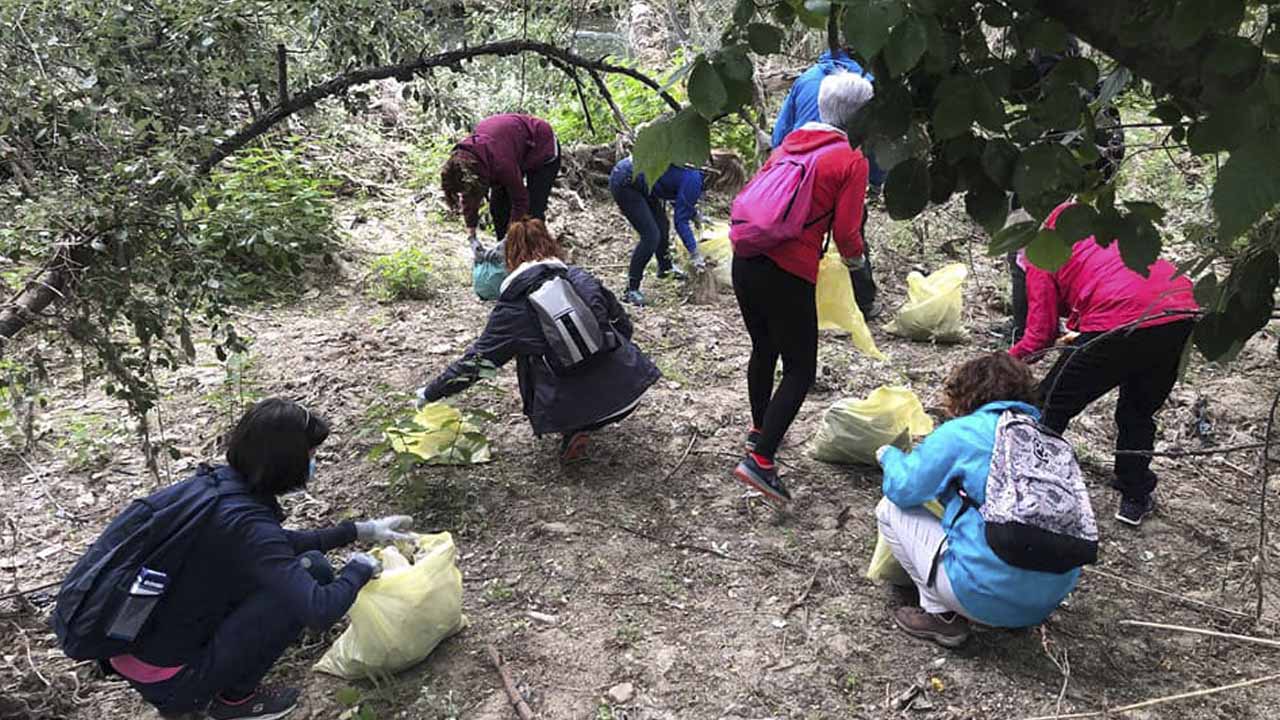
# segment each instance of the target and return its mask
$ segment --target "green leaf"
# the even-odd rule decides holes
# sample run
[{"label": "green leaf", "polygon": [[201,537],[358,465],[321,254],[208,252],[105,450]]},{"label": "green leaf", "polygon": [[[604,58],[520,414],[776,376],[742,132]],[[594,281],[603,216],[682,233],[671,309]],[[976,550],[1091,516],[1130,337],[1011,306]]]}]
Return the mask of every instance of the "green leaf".
[{"label": "green leaf", "polygon": [[1049,272],[1055,272],[1067,263],[1072,254],[1072,245],[1064,240],[1056,231],[1046,229],[1038,232],[1034,238],[1027,247],[1026,256],[1029,261],[1037,267]]},{"label": "green leaf", "polygon": [[348,708],[353,707],[360,702],[362,695],[360,691],[353,687],[344,687],[335,692],[335,699],[339,705]]},{"label": "green leaf", "polygon": [[1119,247],[1122,259],[1127,267],[1145,277],[1150,275],[1150,266],[1158,259],[1162,244],[1159,232],[1152,223],[1142,216],[1132,214],[1125,217],[1126,223],[1132,230],[1119,238]]},{"label": "green leaf", "polygon": [[930,164],[930,201],[935,204],[943,204],[948,201],[956,189],[958,182],[958,174],[954,167],[940,160],[936,160]]},{"label": "green leaf", "polygon": [[712,63],[724,85],[728,96],[724,112],[732,112],[751,103],[754,90],[753,85],[754,67],[745,45],[734,45],[721,49],[712,59]]},{"label": "green leaf", "polygon": [[889,37],[891,29],[904,19],[905,11],[902,0],[854,0],[846,6],[844,20],[844,30],[846,39],[854,50],[865,58],[871,58],[882,50]]},{"label": "green leaf", "polygon": [[979,182],[971,186],[965,196],[965,205],[967,213],[982,226],[988,233],[993,235],[1003,228],[1007,220],[1009,208],[1009,199],[1007,194],[993,183],[986,180],[984,175],[978,174]]},{"label": "green leaf", "polygon": [[792,6],[786,2],[778,2],[772,7],[771,15],[775,21],[784,26],[789,27],[794,24],[797,18],[796,12]]},{"label": "green leaf", "polygon": [[[710,128],[705,118],[691,108],[685,108],[671,120],[668,138],[670,142],[670,162],[677,164],[703,165],[709,161],[711,148],[710,143]],[[659,175],[647,175],[647,177],[659,177]]]},{"label": "green leaf", "polygon": [[1094,228],[1098,218],[1098,212],[1088,205],[1077,203],[1065,209],[1057,217],[1055,223],[1055,229],[1064,241],[1074,244],[1094,234]]},{"label": "green leaf", "polygon": [[704,59],[696,62],[690,74],[687,89],[690,103],[706,118],[713,118],[719,116],[725,109],[728,99],[728,95],[725,85],[716,69]]},{"label": "green leaf", "polygon": [[1099,71],[1097,65],[1091,60],[1081,57],[1067,58],[1056,65],[1046,79],[1046,86],[1051,88],[1060,87],[1074,87],[1087,93],[1092,93],[1099,80]]},{"label": "green leaf", "polygon": [[1262,52],[1259,47],[1243,37],[1214,38],[1212,47],[1201,67],[1202,82],[1221,92],[1229,92],[1233,90],[1241,90],[1251,82],[1262,61]]},{"label": "green leaf", "polygon": [[1193,336],[1196,348],[1209,360],[1223,361],[1231,359],[1243,348],[1244,342],[1230,326],[1223,314],[1215,313],[1206,316],[1197,322]]},{"label": "green leaf", "polygon": [[1019,152],[1013,144],[1001,138],[996,138],[988,142],[983,150],[981,160],[983,169],[988,177],[998,186],[1003,189],[1011,188],[1016,165],[1019,157]]},{"label": "green leaf", "polygon": [[1043,216],[1078,190],[1084,178],[1084,173],[1071,153],[1062,145],[1050,142],[1035,145],[1022,151],[1014,172],[1013,186],[1030,212],[1036,216]]},{"label": "green leaf", "polygon": [[751,23],[747,28],[748,43],[754,53],[761,55],[775,54],[780,52],[784,37],[783,31],[775,26],[761,23]]},{"label": "green leaf", "polygon": [[640,130],[633,147],[633,156],[636,170],[647,178],[659,178],[672,162],[672,141],[669,120],[655,122]]},{"label": "green leaf", "polygon": [[793,4],[798,17],[803,24],[815,29],[825,29],[827,24],[827,18],[830,12],[830,2],[823,0],[804,0],[804,2]]},{"label": "green leaf", "polygon": [[1180,0],[1174,11],[1169,27],[1169,38],[1171,47],[1177,50],[1182,50],[1188,48],[1199,40],[1209,28],[1205,15],[1206,6],[1212,4],[1214,0]]},{"label": "green leaf", "polygon": [[889,173],[885,189],[885,206],[891,218],[898,220],[906,220],[916,216],[926,207],[930,196],[930,177],[928,165],[922,160],[913,157],[905,160],[893,168]]},{"label": "green leaf", "polygon": [[1025,247],[1034,240],[1039,230],[1039,223],[1032,221],[1024,221],[1006,227],[996,233],[988,247],[988,255],[992,257],[1000,257]]},{"label": "green leaf", "polygon": [[895,26],[889,37],[887,46],[884,51],[886,61],[891,75],[895,77],[905,74],[916,66],[927,49],[928,45],[927,33],[924,22],[917,15],[911,15],[902,22]]},{"label": "green leaf", "polygon": [[935,136],[942,141],[957,137],[967,132],[976,119],[970,93],[971,83],[967,82],[968,78],[951,77],[944,80],[935,94],[938,101],[932,113],[932,119]]},{"label": "green leaf", "polygon": [[1165,215],[1165,210],[1157,203],[1141,201],[1128,201],[1123,203],[1124,207],[1131,213],[1143,218],[1152,223],[1158,223],[1162,221]]},{"label": "green leaf", "polygon": [[1213,207],[1219,221],[1219,238],[1224,241],[1233,239],[1241,235],[1280,201],[1280,145],[1272,137],[1262,140],[1256,140],[1232,152],[1228,160],[1222,167],[1212,194]]},{"label": "green leaf", "polygon": [[1194,297],[1198,305],[1202,308],[1209,309],[1216,305],[1220,296],[1221,291],[1216,274],[1210,271],[1197,281],[1194,286]]},{"label": "green leaf", "polygon": [[1013,24],[1013,16],[1009,9],[997,3],[993,3],[984,6],[981,15],[982,21],[988,25],[998,28],[1007,27]]},{"label": "green leaf", "polygon": [[737,0],[734,7],[733,14],[733,21],[735,25],[743,26],[750,22],[756,11],[756,6],[754,0]]},{"label": "green leaf", "polygon": [[1038,49],[1045,53],[1060,54],[1066,50],[1068,42],[1068,35],[1064,26],[1059,21],[1045,18],[1033,22],[1024,27],[1020,34],[1023,44],[1028,47]]}]

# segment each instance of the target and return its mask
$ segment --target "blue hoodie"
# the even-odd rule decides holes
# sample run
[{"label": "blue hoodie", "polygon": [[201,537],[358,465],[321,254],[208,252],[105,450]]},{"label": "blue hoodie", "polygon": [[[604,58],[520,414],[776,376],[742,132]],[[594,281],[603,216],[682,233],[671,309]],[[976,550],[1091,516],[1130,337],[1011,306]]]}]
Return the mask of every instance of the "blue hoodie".
[{"label": "blue hoodie", "polygon": [[[829,50],[821,54],[817,63],[797,78],[783,104],[772,133],[772,145],[776,150],[787,134],[809,122],[820,122],[818,99],[821,82],[826,76],[840,70],[859,74],[870,82],[874,82],[874,76],[841,50],[835,57]],[[886,175],[868,154],[870,165],[869,183],[878,186],[883,184]]]},{"label": "blue hoodie", "polygon": [[948,539],[941,561],[955,595],[969,616],[985,624],[1000,627],[1025,627],[1041,623],[1075,587],[1080,575],[1079,568],[1060,575],[1013,567],[996,556],[985,540],[985,522],[975,508],[961,513],[964,506],[954,486],[959,482],[974,503],[981,505],[985,500],[985,490],[998,419],[1005,410],[1014,409],[1039,418],[1039,411],[1024,403],[1003,401],[988,403],[971,414],[942,424],[908,455],[893,447],[883,457],[883,494],[900,508],[913,508],[935,497],[945,508],[942,523]]},{"label": "blue hoodie", "polygon": [[672,203],[675,229],[687,251],[692,254],[697,248],[697,240],[692,228],[691,224],[696,215],[696,206],[703,191],[704,180],[702,172],[696,169],[680,165],[670,165],[649,190],[644,174],[633,171],[633,159],[629,156],[619,161],[613,172],[631,178],[632,185],[654,198]]}]

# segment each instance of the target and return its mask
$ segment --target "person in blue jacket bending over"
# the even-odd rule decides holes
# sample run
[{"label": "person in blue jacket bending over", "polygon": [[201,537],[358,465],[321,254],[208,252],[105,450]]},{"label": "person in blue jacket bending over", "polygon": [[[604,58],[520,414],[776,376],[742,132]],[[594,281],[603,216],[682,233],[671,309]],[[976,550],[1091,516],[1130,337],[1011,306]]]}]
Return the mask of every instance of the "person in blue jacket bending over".
[{"label": "person in blue jacket bending over", "polygon": [[703,173],[693,167],[670,165],[650,188],[643,174],[634,169],[632,157],[627,156],[615,164],[610,177],[610,191],[620,210],[639,235],[639,241],[631,256],[627,289],[622,301],[638,306],[645,305],[645,298],[640,289],[644,271],[651,258],[657,256],[659,277],[685,278],[684,273],[674,266],[670,252],[670,228],[664,202],[673,203],[676,231],[689,254],[695,269],[701,270],[706,266],[691,225],[697,214],[697,204],[703,191]]},{"label": "person in blue jacket bending over", "polygon": [[[774,126],[771,140],[772,148],[777,149],[789,133],[807,123],[820,121],[818,107],[818,93],[823,78],[837,72],[853,72],[874,83],[874,76],[865,70],[842,49],[833,54],[829,49],[820,55],[818,62],[799,76],[786,97]],[[865,317],[872,319],[880,313],[875,301],[877,292],[869,256],[865,254],[866,262],[850,271],[857,304]],[[863,151],[869,162],[868,182],[873,193],[879,193],[888,174],[877,166],[875,158],[863,147]],[[866,239],[864,214],[864,241]]]},{"label": "person in blue jacket bending over", "polygon": [[[984,521],[980,512],[966,512],[956,486],[960,486],[976,506],[984,502],[998,419],[1004,411],[1015,410],[1039,419],[1039,411],[1032,405],[1037,395],[1035,380],[1028,366],[1004,353],[992,353],[970,360],[954,371],[944,387],[944,409],[953,419],[941,425],[909,454],[887,445],[876,452],[883,471],[883,497],[876,509],[879,531],[919,592],[920,607],[899,607],[894,614],[895,623],[907,634],[956,648],[968,638],[970,620],[996,627],[1023,627],[1041,624],[1074,588],[1081,574],[1078,567],[1062,574],[1034,571],[1009,565],[995,554],[986,541]],[[941,520],[922,505],[934,499],[945,508]]]}]

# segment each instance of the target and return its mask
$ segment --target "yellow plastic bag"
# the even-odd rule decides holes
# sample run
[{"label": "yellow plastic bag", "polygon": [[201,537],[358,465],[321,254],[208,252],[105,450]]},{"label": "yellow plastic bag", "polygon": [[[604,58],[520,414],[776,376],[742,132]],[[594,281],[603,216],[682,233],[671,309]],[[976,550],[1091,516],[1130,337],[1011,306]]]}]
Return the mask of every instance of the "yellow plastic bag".
[{"label": "yellow plastic bag", "polygon": [[917,396],[909,388],[882,386],[873,391],[866,399],[849,398],[838,400],[825,414],[823,424],[813,444],[812,454],[815,459],[836,464],[875,464],[875,452],[880,446],[893,445],[904,450],[910,450],[912,437],[926,435],[934,429],[932,419],[926,414]]},{"label": "yellow plastic bag", "polygon": [[458,410],[446,404],[437,402],[425,405],[412,419],[408,426],[394,426],[383,432],[394,451],[418,456],[430,465],[464,465],[485,463],[491,461],[491,451],[488,438]]},{"label": "yellow plastic bag", "polygon": [[816,292],[819,329],[842,330],[849,333],[854,347],[871,358],[884,361],[885,357],[878,349],[861,312],[856,303],[851,280],[848,269],[844,264],[837,249],[832,246],[820,263]]},{"label": "yellow plastic bag", "polygon": [[[732,292],[732,264],[733,256],[732,247],[729,237],[729,223],[724,220],[706,223],[701,229],[701,237],[698,243],[699,250],[708,263],[708,270],[711,274],[718,292]],[[693,270],[689,262],[689,256],[682,243],[677,242],[686,272],[692,274]]]},{"label": "yellow plastic bag", "polygon": [[[872,581],[902,586],[908,586],[912,584],[910,577],[897,560],[883,535],[877,532],[877,542],[865,576]],[[936,516],[941,518],[945,509],[935,499],[924,502],[924,507]]]},{"label": "yellow plastic bag", "polygon": [[964,264],[954,263],[940,269],[926,277],[917,272],[910,273],[907,278],[908,298],[895,319],[886,328],[887,332],[913,340],[945,342],[949,343],[966,341],[968,335],[963,322],[963,304],[962,289],[969,270]]},{"label": "yellow plastic bag", "polygon": [[393,546],[381,550],[384,566],[382,574],[362,588],[349,612],[350,625],[313,668],[317,671],[351,680],[382,676],[408,668],[424,660],[440,642],[466,627],[468,621],[462,613],[462,576],[455,564],[456,550],[450,533],[418,536],[414,561],[411,565]]}]

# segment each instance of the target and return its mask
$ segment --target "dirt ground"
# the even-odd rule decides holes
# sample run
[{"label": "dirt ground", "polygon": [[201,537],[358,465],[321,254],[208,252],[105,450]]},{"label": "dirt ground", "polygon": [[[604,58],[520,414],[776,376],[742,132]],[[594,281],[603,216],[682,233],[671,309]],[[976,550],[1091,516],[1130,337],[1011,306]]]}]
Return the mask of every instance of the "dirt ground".
[{"label": "dirt ground", "polygon": [[[676,282],[647,280],[652,306],[634,312],[638,342],[666,373],[633,417],[595,436],[590,460],[561,468],[552,438],[535,438],[521,414],[512,370],[456,399],[458,405],[492,411],[493,463],[469,468],[423,468],[396,483],[387,463],[365,459],[387,417],[407,406],[408,393],[460,353],[481,328],[488,309],[464,285],[461,234],[404,195],[377,199],[341,215],[352,239],[342,274],[320,282],[297,303],[245,309],[240,322],[257,340],[234,379],[210,358],[163,378],[165,433],[183,453],[170,469],[175,480],[213,454],[217,438],[242,403],[267,394],[293,397],[328,417],[334,428],[308,495],[288,499],[292,524],[307,527],[390,513],[412,513],[422,530],[450,530],[458,543],[470,627],[438,648],[426,663],[376,687],[357,683],[366,717],[494,720],[515,717],[483,648],[496,644],[536,714],[547,719],[806,718],[1015,718],[1094,710],[1237,682],[1275,672],[1278,650],[1202,636],[1122,626],[1120,620],[1137,619],[1268,637],[1280,629],[1280,585],[1268,579],[1263,622],[1255,623],[1258,483],[1256,452],[1158,461],[1161,509],[1139,530],[1114,522],[1116,497],[1107,484],[1114,398],[1099,402],[1073,426],[1103,534],[1101,558],[1062,607],[1040,628],[979,633],[959,652],[906,638],[891,623],[896,594],[862,577],[875,540],[873,508],[880,495],[876,468],[829,466],[811,459],[806,447],[833,401],[887,384],[908,384],[934,413],[947,369],[978,352],[1000,348],[1006,274],[982,253],[982,238],[952,209],[936,210],[911,225],[892,223],[877,207],[870,228],[885,314],[872,328],[889,364],[855,355],[847,338],[824,337],[819,380],[781,453],[796,502],[782,515],[751,498],[729,477],[748,424],[745,383],[748,341],[730,295],[711,305],[690,305]],[[0,596],[56,581],[115,511],[156,485],[143,467],[122,408],[77,383],[77,365],[65,358],[43,422],[51,429],[33,453],[0,452]],[[123,684],[62,658],[45,623],[53,598],[46,590],[0,600],[0,718],[154,717]],[[1161,416],[1160,447],[1201,447],[1194,408],[1203,400],[1212,440],[1222,446],[1257,438],[1276,382],[1274,328],[1255,339],[1237,362],[1223,368],[1195,360]],[[971,263],[965,311],[970,343],[937,347],[895,339],[881,330],[903,299],[905,274],[950,260]],[[447,278],[436,300],[384,305],[366,296],[363,275],[368,259],[411,241],[439,256]],[[604,203],[577,213],[556,200],[554,228],[573,228],[575,259],[620,292],[632,236],[622,217]],[[1271,718],[1280,712],[1280,685],[1272,683],[1135,711],[1131,718]],[[309,670],[341,627],[290,651],[274,678],[306,688],[300,719],[351,716],[338,697],[348,684]],[[529,610],[556,616],[554,626],[530,620]]]}]

